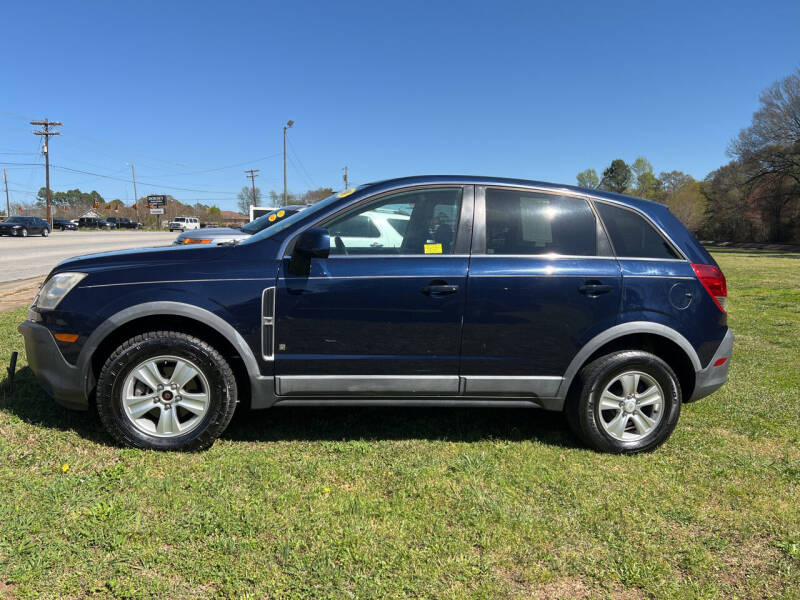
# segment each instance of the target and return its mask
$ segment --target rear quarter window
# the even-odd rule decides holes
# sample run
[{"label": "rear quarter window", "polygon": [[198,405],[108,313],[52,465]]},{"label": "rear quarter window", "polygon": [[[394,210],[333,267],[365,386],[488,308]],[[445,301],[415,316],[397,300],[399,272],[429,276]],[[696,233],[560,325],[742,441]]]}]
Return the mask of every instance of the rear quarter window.
[{"label": "rear quarter window", "polygon": [[595,205],[606,228],[618,257],[665,259],[680,259],[681,257],[658,231],[640,215],[634,211],[597,201]]}]

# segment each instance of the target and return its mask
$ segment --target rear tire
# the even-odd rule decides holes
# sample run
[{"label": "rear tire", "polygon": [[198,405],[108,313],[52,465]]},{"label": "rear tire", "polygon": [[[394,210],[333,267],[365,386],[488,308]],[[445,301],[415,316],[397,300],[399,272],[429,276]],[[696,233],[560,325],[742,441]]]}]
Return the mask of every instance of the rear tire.
[{"label": "rear tire", "polygon": [[200,450],[209,448],[228,426],[238,402],[235,376],[226,360],[216,349],[202,340],[184,333],[169,331],[152,331],[134,337],[121,344],[104,363],[97,385],[97,408],[100,419],[112,437],[123,446],[159,450]]},{"label": "rear tire", "polygon": [[681,410],[681,389],[674,371],[665,361],[650,353],[636,350],[616,352],[597,359],[582,368],[579,374],[578,388],[568,400],[565,410],[567,419],[573,431],[589,446],[599,451],[612,453],[631,454],[652,451],[666,441],[676,426]]},{"label": "rear tire", "polygon": [[48,228],[43,228],[41,235],[43,237],[48,237],[48,236],[50,232]]}]

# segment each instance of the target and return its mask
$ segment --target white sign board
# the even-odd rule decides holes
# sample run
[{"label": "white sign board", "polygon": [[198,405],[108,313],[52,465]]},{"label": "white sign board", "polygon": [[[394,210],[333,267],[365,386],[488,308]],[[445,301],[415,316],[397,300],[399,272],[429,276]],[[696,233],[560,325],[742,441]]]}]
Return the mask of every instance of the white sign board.
[{"label": "white sign board", "polygon": [[150,214],[153,215],[161,215],[165,213],[165,209],[163,208],[150,208]]}]

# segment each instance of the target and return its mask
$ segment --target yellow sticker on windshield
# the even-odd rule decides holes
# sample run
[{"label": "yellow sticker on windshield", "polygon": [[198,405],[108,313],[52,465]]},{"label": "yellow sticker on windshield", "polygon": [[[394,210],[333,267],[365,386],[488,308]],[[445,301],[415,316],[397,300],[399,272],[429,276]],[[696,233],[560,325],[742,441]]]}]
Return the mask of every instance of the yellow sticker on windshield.
[{"label": "yellow sticker on windshield", "polygon": [[277,214],[278,219],[279,218],[281,218],[285,215],[285,211],[284,210],[280,210]]},{"label": "yellow sticker on windshield", "polygon": [[430,244],[424,244],[424,254],[442,254],[442,243],[432,243]]},{"label": "yellow sticker on windshield", "polygon": [[349,189],[341,192],[337,194],[338,199],[339,198],[343,198],[352,194],[355,190],[355,188],[351,188]]},{"label": "yellow sticker on windshield", "polygon": [[276,219],[276,215],[274,214],[270,214],[268,218],[268,219],[270,222],[274,222]]}]

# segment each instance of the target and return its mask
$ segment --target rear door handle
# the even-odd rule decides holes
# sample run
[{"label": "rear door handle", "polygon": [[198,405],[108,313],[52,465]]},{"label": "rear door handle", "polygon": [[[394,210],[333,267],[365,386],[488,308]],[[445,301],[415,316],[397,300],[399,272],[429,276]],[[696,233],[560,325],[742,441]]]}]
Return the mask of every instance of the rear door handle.
[{"label": "rear door handle", "polygon": [[590,297],[595,297],[601,294],[607,293],[611,291],[612,287],[597,280],[590,280],[585,282],[578,289],[579,292]]},{"label": "rear door handle", "polygon": [[421,292],[426,295],[433,296],[440,296],[449,295],[457,292],[460,286],[456,285],[449,285],[442,281],[435,281],[421,288]]}]

